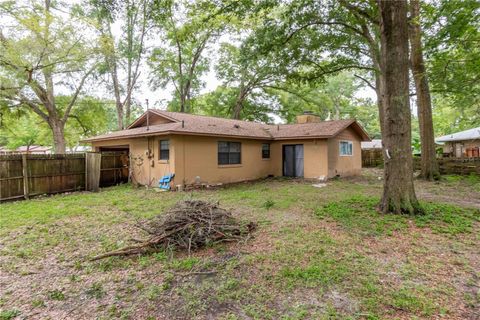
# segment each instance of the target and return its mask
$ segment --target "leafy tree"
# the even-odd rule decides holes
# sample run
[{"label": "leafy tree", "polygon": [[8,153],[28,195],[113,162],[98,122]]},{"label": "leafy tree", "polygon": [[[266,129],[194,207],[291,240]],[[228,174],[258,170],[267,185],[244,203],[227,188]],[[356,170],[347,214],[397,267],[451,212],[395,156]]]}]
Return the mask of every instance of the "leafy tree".
[{"label": "leafy tree", "polygon": [[[82,97],[77,100],[66,124],[64,133],[66,142],[66,146],[70,149],[79,145],[81,139],[116,129],[115,113],[115,102],[102,100],[92,97]],[[4,139],[0,144],[8,146],[12,148],[25,145],[26,146],[35,144],[48,146],[54,143],[50,133],[50,128],[39,116],[28,108],[17,108],[13,109],[5,106],[0,109],[1,113],[1,119],[0,134]],[[71,97],[65,96],[56,96],[56,102],[61,109],[70,101]]]},{"label": "leafy tree", "polygon": [[[32,1],[25,5],[10,1],[1,4],[0,11],[2,18],[2,29],[0,29],[0,98],[7,104],[12,107],[16,106],[27,107],[37,114],[50,128],[54,142],[55,152],[64,154],[66,146],[64,131],[65,125],[88,76],[92,73],[95,67],[90,61],[91,53],[90,48],[84,36],[79,29],[79,21],[65,18],[57,11],[56,3],[47,0],[44,2]],[[66,105],[58,106],[56,96],[57,91],[71,91],[70,99]],[[7,26],[6,21],[12,22]]]},{"label": "leafy tree", "polygon": [[410,46],[410,63],[416,90],[416,100],[421,147],[421,170],[420,177],[426,180],[438,179],[440,175],[439,168],[436,158],[436,150],[435,146],[432,113],[432,102],[429,83],[424,59],[422,39],[422,34],[420,18],[420,0],[410,0],[410,28],[409,32]]},{"label": "leafy tree", "polygon": [[[238,88],[219,86],[214,91],[198,96],[193,102],[197,113],[213,116],[225,117],[226,118],[231,117],[232,112],[236,105],[238,97]],[[275,96],[261,91],[250,93],[242,102],[242,110],[239,118],[244,120],[264,122],[265,123],[271,123],[273,120],[271,116],[276,111],[275,108],[278,104]]]},{"label": "leafy tree", "polygon": [[275,55],[264,54],[258,55],[251,47],[253,39],[248,37],[240,47],[227,43],[223,43],[220,49],[220,57],[219,62],[216,67],[217,74],[223,81],[225,86],[236,89],[236,97],[229,108],[230,112],[228,115],[235,119],[247,118],[249,113],[254,110],[247,105],[261,96],[268,96],[271,89],[280,90],[284,85],[287,72],[285,63],[276,59]]},{"label": "leafy tree", "polygon": [[33,115],[27,115],[19,118],[12,122],[10,126],[3,126],[0,131],[4,136],[6,140],[6,145],[10,150],[14,150],[21,146],[26,146],[28,151],[31,146],[38,144],[42,144],[41,140],[40,131],[37,124],[41,123],[41,119],[39,119]]},{"label": "leafy tree", "polygon": [[[109,76],[108,90],[114,94],[117,116],[117,129],[124,129],[132,119],[132,108],[134,91],[137,87],[141,71],[141,66],[144,59],[146,48],[145,42],[149,32],[151,16],[149,14],[152,5],[150,0],[129,0],[125,1],[111,0],[90,0],[90,7],[85,14],[83,7],[78,9],[82,17],[86,15],[93,19],[99,36],[104,64],[98,69]],[[112,25],[121,23],[121,34],[116,37],[112,31]]]},{"label": "leafy tree", "polygon": [[458,106],[456,103],[456,97],[450,96],[446,96],[436,94],[433,98],[433,118],[435,125],[435,132],[436,136],[441,136],[469,129],[480,126],[479,110],[477,108],[473,107],[468,108],[463,106]]},{"label": "leafy tree", "polygon": [[[480,2],[467,0],[451,1],[442,0],[422,3],[422,28],[424,32],[425,52],[428,68],[430,82],[435,99],[444,98],[451,104],[453,108],[465,110],[465,112],[473,115],[472,121],[478,125],[480,121],[480,23]],[[477,112],[469,112],[473,109]]]},{"label": "leafy tree", "polygon": [[219,38],[227,24],[225,15],[221,14],[215,2],[207,1],[182,1],[163,0],[154,2],[153,13],[154,30],[160,34],[163,38],[154,48],[149,60],[149,64],[152,70],[151,85],[155,88],[166,88],[169,84],[173,85],[175,95],[179,100],[178,112],[191,112],[191,100],[199,91],[203,84],[200,78],[209,69],[209,60],[204,54],[210,43]]}]

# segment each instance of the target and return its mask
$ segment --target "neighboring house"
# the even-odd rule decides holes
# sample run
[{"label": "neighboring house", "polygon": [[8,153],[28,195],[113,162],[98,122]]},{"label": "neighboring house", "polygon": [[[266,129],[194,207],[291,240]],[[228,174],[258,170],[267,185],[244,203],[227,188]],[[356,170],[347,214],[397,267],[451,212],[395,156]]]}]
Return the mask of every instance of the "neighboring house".
[{"label": "neighboring house", "polygon": [[380,139],[373,139],[370,141],[362,141],[361,144],[361,149],[364,150],[381,150],[382,148],[382,140]]},{"label": "neighboring house", "polygon": [[10,150],[5,147],[0,146],[0,155],[5,155],[10,153]]},{"label": "neighboring house", "polygon": [[37,154],[48,154],[52,153],[52,148],[47,146],[42,146],[32,145],[30,146],[23,146],[19,147],[14,151],[12,152],[16,153],[20,153]]},{"label": "neighboring house", "polygon": [[89,146],[77,145],[77,146],[69,148],[68,147],[68,152],[76,153],[87,152],[91,151],[92,150],[91,146]]},{"label": "neighboring house", "polygon": [[475,128],[452,134],[439,137],[434,140],[438,143],[442,143],[443,153],[444,156],[457,157],[480,157],[480,127]]},{"label": "neighboring house", "polygon": [[355,120],[321,121],[319,117],[309,113],[297,116],[297,124],[275,125],[157,110],[153,109],[145,113],[132,123],[127,129],[86,139],[96,151],[108,151],[119,150],[128,151],[131,159],[130,164],[133,181],[143,184],[155,185],[162,176],[175,173],[174,185],[202,183],[212,184],[221,183],[229,183],[271,176],[288,176],[321,179],[359,174],[361,169],[361,155],[360,142],[370,140],[367,134]]}]

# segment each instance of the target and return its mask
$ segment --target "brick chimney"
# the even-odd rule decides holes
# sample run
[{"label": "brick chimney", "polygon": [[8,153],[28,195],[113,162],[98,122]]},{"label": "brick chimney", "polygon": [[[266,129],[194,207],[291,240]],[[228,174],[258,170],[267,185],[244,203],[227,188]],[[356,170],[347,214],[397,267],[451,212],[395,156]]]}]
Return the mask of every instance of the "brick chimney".
[{"label": "brick chimney", "polygon": [[321,122],[321,120],[319,116],[314,114],[312,111],[304,111],[303,114],[297,115],[296,118],[296,122],[297,124],[310,123],[316,123]]}]

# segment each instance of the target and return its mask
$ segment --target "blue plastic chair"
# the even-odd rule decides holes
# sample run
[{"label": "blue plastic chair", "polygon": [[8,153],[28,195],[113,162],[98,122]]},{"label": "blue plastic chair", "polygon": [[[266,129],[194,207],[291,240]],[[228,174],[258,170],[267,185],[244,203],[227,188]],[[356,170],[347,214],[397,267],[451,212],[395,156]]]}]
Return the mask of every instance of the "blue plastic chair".
[{"label": "blue plastic chair", "polygon": [[167,190],[170,190],[170,183],[173,179],[175,175],[176,174],[170,174],[163,176],[159,181],[159,188]]}]

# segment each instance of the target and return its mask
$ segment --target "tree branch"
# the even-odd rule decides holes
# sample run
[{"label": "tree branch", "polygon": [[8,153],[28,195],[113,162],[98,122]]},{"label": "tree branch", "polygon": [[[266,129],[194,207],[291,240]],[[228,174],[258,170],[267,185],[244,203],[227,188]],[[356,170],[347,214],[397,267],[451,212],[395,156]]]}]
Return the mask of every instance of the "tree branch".
[{"label": "tree branch", "polygon": [[356,74],[354,74],[354,76],[362,80],[372,89],[376,91],[376,87],[368,80]]},{"label": "tree branch", "polygon": [[64,123],[66,122],[69,115],[73,106],[74,105],[79,94],[88,76],[94,71],[97,66],[93,65],[82,78],[79,85],[76,90],[69,104],[65,110],[62,121]]}]

